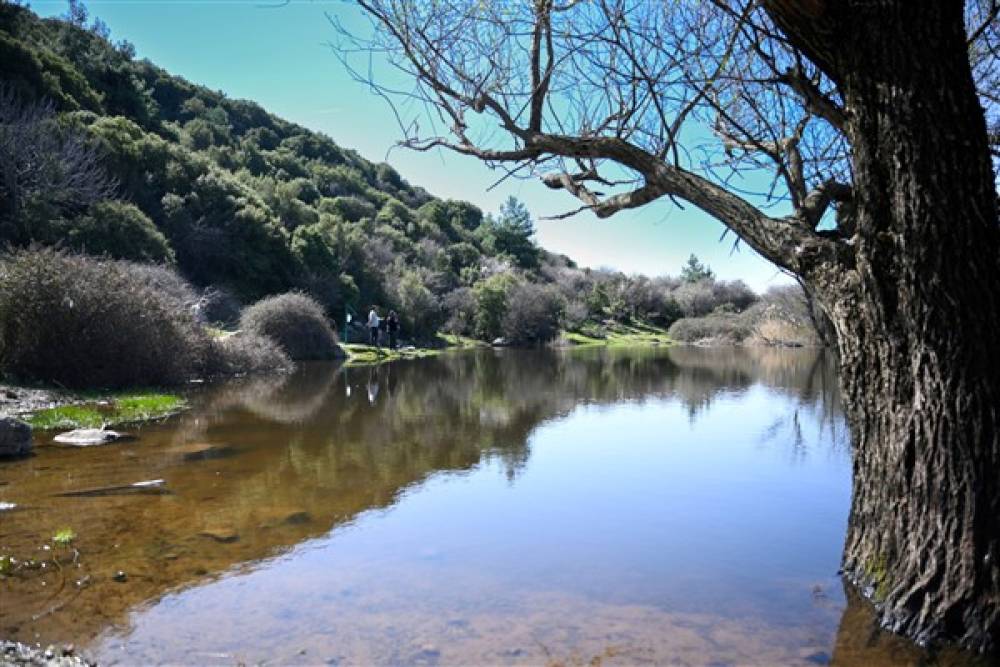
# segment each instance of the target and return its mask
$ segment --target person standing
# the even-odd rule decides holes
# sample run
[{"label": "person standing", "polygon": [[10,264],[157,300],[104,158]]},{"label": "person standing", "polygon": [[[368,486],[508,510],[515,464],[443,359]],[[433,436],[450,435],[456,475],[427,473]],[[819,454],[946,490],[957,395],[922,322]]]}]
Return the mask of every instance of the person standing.
[{"label": "person standing", "polygon": [[390,349],[396,349],[397,345],[397,338],[399,327],[399,320],[397,314],[394,310],[390,310],[386,320],[386,325],[389,338],[389,345]]},{"label": "person standing", "polygon": [[372,305],[368,317],[367,325],[370,333],[370,344],[377,347],[379,343],[379,334],[380,318],[377,311],[377,306]]}]

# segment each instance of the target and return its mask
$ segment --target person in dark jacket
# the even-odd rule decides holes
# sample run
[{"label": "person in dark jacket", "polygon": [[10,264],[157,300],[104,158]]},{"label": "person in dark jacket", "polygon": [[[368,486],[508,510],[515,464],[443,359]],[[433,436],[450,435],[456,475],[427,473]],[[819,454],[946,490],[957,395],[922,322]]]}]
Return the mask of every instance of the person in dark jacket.
[{"label": "person in dark jacket", "polygon": [[389,337],[389,345],[390,349],[397,349],[397,339],[399,328],[399,320],[397,314],[394,310],[391,309],[386,319],[386,326]]}]

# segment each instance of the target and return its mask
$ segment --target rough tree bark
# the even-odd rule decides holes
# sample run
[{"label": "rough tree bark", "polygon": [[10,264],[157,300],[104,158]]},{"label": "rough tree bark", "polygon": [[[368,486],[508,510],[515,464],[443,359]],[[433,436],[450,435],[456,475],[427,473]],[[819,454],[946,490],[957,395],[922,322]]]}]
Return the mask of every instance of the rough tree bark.
[{"label": "rough tree bark", "polygon": [[[946,639],[980,651],[1000,649],[1000,347],[994,338],[1000,328],[1000,237],[984,117],[970,76],[960,2],[919,3],[891,2],[815,3],[816,16],[803,16],[801,2],[794,13],[777,1],[769,7],[778,22],[839,82],[849,114],[845,128],[852,146],[855,229],[853,267],[818,266],[806,277],[827,309],[837,331],[842,384],[854,441],[854,488],[843,565],[845,575],[873,599],[885,626],[921,642]],[[816,25],[831,29],[816,35]]]}]

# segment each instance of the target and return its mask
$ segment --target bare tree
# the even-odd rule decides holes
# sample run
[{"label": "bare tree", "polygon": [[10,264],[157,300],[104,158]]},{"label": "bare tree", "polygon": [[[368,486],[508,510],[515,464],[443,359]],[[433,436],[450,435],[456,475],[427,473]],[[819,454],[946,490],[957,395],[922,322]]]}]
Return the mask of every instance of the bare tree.
[{"label": "bare tree", "polygon": [[[854,492],[843,564],[845,576],[871,595],[886,626],[921,641],[953,640],[978,651],[1000,649],[1000,347],[992,341],[1000,323],[1000,237],[988,125],[997,128],[997,2],[993,0],[710,0],[515,0],[489,3],[478,0],[356,0],[375,26],[374,39],[356,37],[341,28],[340,56],[357,77],[392,102],[404,132],[403,145],[422,151],[442,147],[476,157],[511,174],[529,174],[578,198],[582,209],[603,217],[665,198],[694,205],[720,220],[737,238],[801,280],[834,325],[855,455]],[[367,63],[372,54],[386,58],[413,81],[413,87],[397,91],[370,79]]]},{"label": "bare tree", "polygon": [[25,220],[26,209],[33,206],[42,207],[48,214],[85,206],[113,195],[114,184],[100,165],[98,153],[84,133],[61,126],[51,103],[43,102],[23,103],[10,86],[0,84],[0,222],[4,223],[6,242],[22,243],[31,240],[30,221]]}]

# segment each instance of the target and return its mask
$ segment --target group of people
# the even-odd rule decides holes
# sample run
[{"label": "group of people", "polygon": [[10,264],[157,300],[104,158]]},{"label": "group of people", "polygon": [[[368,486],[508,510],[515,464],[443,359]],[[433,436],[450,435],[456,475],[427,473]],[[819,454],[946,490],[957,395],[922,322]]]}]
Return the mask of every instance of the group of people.
[{"label": "group of people", "polygon": [[380,333],[383,328],[387,331],[389,340],[389,349],[396,349],[398,345],[399,319],[395,310],[390,310],[388,314],[384,319],[379,316],[377,306],[373,305],[368,316],[367,326],[369,330],[371,344],[377,347],[380,343]]}]

